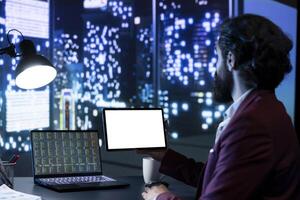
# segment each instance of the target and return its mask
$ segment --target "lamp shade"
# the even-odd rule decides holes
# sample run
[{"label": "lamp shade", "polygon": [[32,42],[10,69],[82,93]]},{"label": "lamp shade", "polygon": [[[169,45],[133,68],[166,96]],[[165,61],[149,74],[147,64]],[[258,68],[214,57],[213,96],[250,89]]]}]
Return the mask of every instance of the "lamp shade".
[{"label": "lamp shade", "polygon": [[37,54],[36,50],[32,41],[28,40],[24,40],[20,43],[20,47],[22,54],[21,59],[16,69],[16,85],[23,89],[34,89],[42,87],[48,84],[53,81],[57,74],[55,67],[51,64],[49,60],[42,56]]},{"label": "lamp shade", "polygon": [[34,89],[42,87],[48,84],[53,81],[57,74],[57,72],[54,66],[44,57],[40,55],[34,54],[30,54],[32,55],[24,56],[22,57],[16,69],[16,84],[19,88],[26,89]]}]

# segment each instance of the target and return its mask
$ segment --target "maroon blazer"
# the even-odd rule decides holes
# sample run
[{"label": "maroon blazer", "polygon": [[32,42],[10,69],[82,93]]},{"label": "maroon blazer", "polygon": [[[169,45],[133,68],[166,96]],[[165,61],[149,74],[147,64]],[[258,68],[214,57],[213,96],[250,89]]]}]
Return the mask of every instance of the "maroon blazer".
[{"label": "maroon blazer", "polygon": [[[298,140],[290,118],[281,102],[276,99],[274,92],[263,90],[254,90],[247,96],[238,109],[223,132],[219,140],[209,152],[207,163],[196,163],[193,159],[189,159],[182,155],[171,150],[168,150],[161,164],[160,172],[175,178],[197,188],[196,199],[205,200],[300,200],[300,153]],[[170,193],[166,193],[158,196],[157,200],[177,200],[179,198]]]}]

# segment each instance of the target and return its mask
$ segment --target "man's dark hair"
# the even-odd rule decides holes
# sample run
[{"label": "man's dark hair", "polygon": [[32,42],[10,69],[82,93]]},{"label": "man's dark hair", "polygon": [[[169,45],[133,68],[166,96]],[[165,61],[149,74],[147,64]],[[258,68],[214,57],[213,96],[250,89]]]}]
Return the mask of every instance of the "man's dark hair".
[{"label": "man's dark hair", "polygon": [[289,73],[292,68],[289,57],[289,53],[293,46],[292,42],[279,27],[269,20],[261,16],[250,14],[247,14],[237,17],[225,20],[220,27],[220,35],[218,43],[224,58],[226,59],[228,52],[231,51],[235,56],[238,70],[246,72],[251,79],[256,82],[258,88],[262,89],[273,90],[278,86],[283,79],[285,74]]}]

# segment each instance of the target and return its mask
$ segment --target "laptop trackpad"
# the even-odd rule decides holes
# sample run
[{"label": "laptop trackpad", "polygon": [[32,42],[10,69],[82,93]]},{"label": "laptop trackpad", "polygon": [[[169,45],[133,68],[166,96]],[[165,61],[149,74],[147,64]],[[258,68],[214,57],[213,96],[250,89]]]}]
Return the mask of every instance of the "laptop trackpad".
[{"label": "laptop trackpad", "polygon": [[79,186],[81,188],[108,188],[120,187],[130,185],[128,184],[115,181],[107,181],[109,182],[95,183],[83,183],[76,185]]},{"label": "laptop trackpad", "polygon": [[81,188],[81,185],[75,184],[68,184],[64,185],[57,185],[52,187],[58,190],[63,190],[76,189],[74,190],[79,189]]}]

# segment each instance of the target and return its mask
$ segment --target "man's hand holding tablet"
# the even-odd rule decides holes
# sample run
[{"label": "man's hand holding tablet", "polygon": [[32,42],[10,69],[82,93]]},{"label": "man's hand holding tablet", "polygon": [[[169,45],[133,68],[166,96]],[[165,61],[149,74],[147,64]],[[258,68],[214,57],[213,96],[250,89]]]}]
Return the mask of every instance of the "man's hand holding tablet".
[{"label": "man's hand holding tablet", "polygon": [[167,150],[168,149],[154,149],[156,150],[152,149],[154,150],[148,149],[138,149],[135,151],[139,154],[142,154],[147,155],[158,161],[161,161],[163,158]]}]

